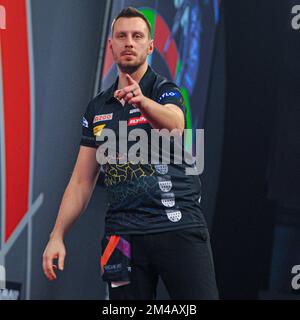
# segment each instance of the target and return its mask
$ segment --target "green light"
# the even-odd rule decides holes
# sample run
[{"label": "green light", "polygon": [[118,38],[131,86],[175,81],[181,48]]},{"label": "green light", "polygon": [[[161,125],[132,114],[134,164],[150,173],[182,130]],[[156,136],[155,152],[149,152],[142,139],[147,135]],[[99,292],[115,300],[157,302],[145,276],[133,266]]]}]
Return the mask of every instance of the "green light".
[{"label": "green light", "polygon": [[[186,88],[185,87],[181,87],[181,91],[184,101],[185,107],[186,105],[186,125],[187,129],[192,129],[191,112],[191,110],[189,100],[189,96]],[[186,135],[185,138],[185,148],[187,151],[191,151],[192,147],[192,134],[191,130],[189,130]]]},{"label": "green light", "polygon": [[179,57],[178,60],[176,70],[176,77],[179,73],[180,75],[182,65],[181,62],[181,61]]},{"label": "green light", "polygon": [[139,11],[144,14],[148,21],[149,21],[151,28],[151,38],[153,39],[154,34],[154,30],[155,24],[156,14],[154,10],[150,8],[139,8]]}]

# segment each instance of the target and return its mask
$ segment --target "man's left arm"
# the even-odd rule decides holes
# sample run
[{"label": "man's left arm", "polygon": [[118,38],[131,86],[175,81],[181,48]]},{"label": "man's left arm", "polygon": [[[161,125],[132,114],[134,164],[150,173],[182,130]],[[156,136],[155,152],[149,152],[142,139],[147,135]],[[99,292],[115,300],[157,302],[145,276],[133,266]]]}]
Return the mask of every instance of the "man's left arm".
[{"label": "man's left arm", "polygon": [[132,79],[128,74],[127,76],[128,86],[122,89],[115,92],[115,97],[120,99],[122,98],[130,104],[134,104],[139,108],[141,112],[149,122],[154,129],[166,129],[170,131],[175,130],[182,134],[185,126],[184,115],[183,109],[179,107],[183,102],[182,96],[178,88],[174,88],[171,92],[169,90],[160,96],[158,102],[155,101],[143,95],[143,94],[138,83]]}]

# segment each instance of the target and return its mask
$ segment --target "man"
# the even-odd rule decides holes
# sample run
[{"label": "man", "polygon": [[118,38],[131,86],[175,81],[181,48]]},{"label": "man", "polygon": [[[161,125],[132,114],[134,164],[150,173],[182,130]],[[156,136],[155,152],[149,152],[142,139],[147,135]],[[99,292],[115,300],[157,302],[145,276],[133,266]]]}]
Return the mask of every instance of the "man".
[{"label": "man", "polygon": [[[130,161],[120,162],[127,153],[117,148],[117,158],[119,162],[113,163],[109,162],[104,165],[105,181],[109,198],[109,207],[105,222],[105,232],[102,242],[101,270],[103,280],[108,282],[110,299],[154,299],[159,276],[161,277],[172,299],[218,299],[208,230],[199,202],[201,188],[198,176],[185,174],[186,165],[171,164],[135,163]],[[66,252],[63,240],[65,234],[75,220],[87,206],[99,174],[99,164],[96,159],[97,148],[103,144],[100,137],[104,135],[104,130],[109,129],[116,133],[118,142],[132,146],[132,142],[119,130],[119,121],[126,121],[128,133],[137,128],[143,129],[150,138],[151,130],[166,129],[180,136],[185,127],[183,98],[177,86],[158,75],[148,66],[147,57],[154,49],[149,22],[140,12],[130,7],[121,11],[112,24],[112,36],[108,44],[118,68],[118,77],[115,83],[107,90],[99,94],[89,103],[83,119],[83,132],[79,154],[72,176],[64,194],[56,222],[43,256],[43,269],[49,280],[57,279],[54,270],[53,259],[58,258],[58,269],[63,270]],[[146,148],[151,149],[151,141]]]}]

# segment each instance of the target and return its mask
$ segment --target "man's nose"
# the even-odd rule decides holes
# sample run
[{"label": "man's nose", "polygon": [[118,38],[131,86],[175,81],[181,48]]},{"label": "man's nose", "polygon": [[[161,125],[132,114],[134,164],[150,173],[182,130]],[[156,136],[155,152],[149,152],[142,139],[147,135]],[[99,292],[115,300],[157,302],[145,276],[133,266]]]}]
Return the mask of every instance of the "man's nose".
[{"label": "man's nose", "polygon": [[128,36],[126,39],[125,47],[131,47],[132,49],[133,45],[133,40],[131,36]]}]

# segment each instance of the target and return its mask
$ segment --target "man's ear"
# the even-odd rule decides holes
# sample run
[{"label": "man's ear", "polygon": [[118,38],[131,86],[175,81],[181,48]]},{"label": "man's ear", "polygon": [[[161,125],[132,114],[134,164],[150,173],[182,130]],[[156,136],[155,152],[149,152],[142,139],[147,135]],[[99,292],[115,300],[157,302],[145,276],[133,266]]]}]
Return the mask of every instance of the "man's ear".
[{"label": "man's ear", "polygon": [[108,40],[109,49],[112,49],[112,39],[110,36]]},{"label": "man's ear", "polygon": [[152,40],[154,39],[150,40],[149,50],[148,55],[152,54],[154,50],[154,40]]}]

